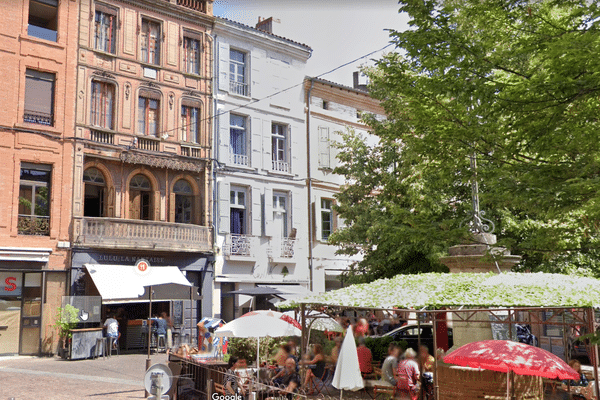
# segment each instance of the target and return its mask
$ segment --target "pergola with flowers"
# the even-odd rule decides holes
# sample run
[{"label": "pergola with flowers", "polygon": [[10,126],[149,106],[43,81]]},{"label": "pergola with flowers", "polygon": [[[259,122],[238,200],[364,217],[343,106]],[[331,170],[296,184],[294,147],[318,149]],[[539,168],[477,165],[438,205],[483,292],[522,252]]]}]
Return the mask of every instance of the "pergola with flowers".
[{"label": "pergola with flowers", "polygon": [[[539,273],[462,273],[454,274],[428,273],[412,275],[399,275],[390,279],[382,279],[366,284],[358,284],[337,290],[278,303],[279,308],[299,308],[303,327],[302,348],[306,342],[306,314],[312,310],[317,310],[334,316],[344,310],[372,310],[403,311],[417,314],[417,323],[421,321],[420,314],[428,314],[433,322],[434,349],[438,349],[438,331],[446,328],[446,315],[451,312],[453,322],[482,322],[498,324],[508,324],[509,337],[513,337],[511,331],[514,325],[525,320],[531,325],[549,325],[562,327],[565,340],[567,328],[575,330],[584,327],[587,332],[596,332],[594,310],[600,307],[600,280],[586,277]],[[588,351],[594,370],[596,398],[600,398],[600,386],[598,382],[598,345],[588,345]],[[435,385],[437,395],[439,385],[436,372]],[[493,317],[482,320],[483,312]],[[541,318],[543,312],[552,314],[547,318]]]}]

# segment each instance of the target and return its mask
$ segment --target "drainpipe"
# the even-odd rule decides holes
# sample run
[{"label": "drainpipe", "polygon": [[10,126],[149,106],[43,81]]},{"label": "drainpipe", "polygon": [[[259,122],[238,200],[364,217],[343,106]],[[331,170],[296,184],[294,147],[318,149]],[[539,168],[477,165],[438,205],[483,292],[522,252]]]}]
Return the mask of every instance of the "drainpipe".
[{"label": "drainpipe", "polygon": [[313,230],[314,232],[313,222],[314,218],[312,204],[312,188],[311,165],[311,147],[310,120],[311,114],[310,110],[311,104],[311,95],[314,84],[313,78],[307,78],[310,80],[311,84],[306,96],[307,110],[306,128],[307,156],[307,186],[308,208],[308,227],[309,231],[308,238],[308,245],[309,281],[309,288],[312,292],[314,286],[313,281]]},{"label": "drainpipe", "polygon": [[[218,113],[217,102],[217,98],[218,84],[217,80],[219,67],[217,55],[217,35],[211,34],[212,42],[212,63],[213,67],[212,86],[212,116],[211,120],[212,144],[213,151],[212,154],[212,208],[213,252],[213,283],[212,281],[213,292],[215,292],[216,286],[216,260],[217,238],[217,221],[218,189],[217,185],[218,151],[218,142],[219,138],[218,133],[219,128],[217,118],[214,116]],[[214,296],[211,300],[211,307],[212,309],[211,316],[215,316],[213,300],[214,302]],[[219,297],[221,298],[221,292],[219,283]]]}]

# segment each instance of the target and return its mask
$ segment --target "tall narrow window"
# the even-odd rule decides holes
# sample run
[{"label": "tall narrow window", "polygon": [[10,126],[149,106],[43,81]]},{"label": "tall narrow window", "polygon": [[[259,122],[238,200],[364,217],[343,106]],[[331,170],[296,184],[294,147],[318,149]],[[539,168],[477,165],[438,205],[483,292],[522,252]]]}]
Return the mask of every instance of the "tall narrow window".
[{"label": "tall narrow window", "polygon": [[150,64],[159,65],[160,63],[160,49],[161,31],[161,27],[159,23],[144,19],[142,20],[141,43],[141,51],[142,61]]},{"label": "tall narrow window", "polygon": [[328,199],[321,199],[321,238],[323,241],[327,241],[333,231],[333,219],[332,200]]},{"label": "tall narrow window", "polygon": [[199,135],[199,130],[200,122],[199,124],[200,110],[198,107],[183,105],[181,108],[181,141],[187,142],[198,143]]},{"label": "tall narrow window", "polygon": [[138,174],[131,179],[129,187],[129,199],[130,203],[129,214],[129,219],[151,220],[153,219],[152,206],[152,187],[150,182],[147,177],[141,174]]},{"label": "tall narrow window", "polygon": [[230,192],[230,230],[231,234],[235,234],[240,235],[246,234],[246,191],[241,188],[232,188]]},{"label": "tall narrow window", "polygon": [[175,223],[184,223],[188,224],[192,223],[193,195],[193,191],[190,183],[183,179],[179,179],[172,188],[175,195]]},{"label": "tall narrow window", "polygon": [[138,102],[138,133],[143,135],[152,136],[157,136],[159,123],[159,100],[151,98],[140,96]]},{"label": "tall narrow window", "polygon": [[232,164],[247,166],[248,164],[247,146],[246,127],[246,117],[238,115],[232,114],[230,116],[230,156]]},{"label": "tall narrow window", "polygon": [[114,93],[115,89],[113,84],[97,81],[92,81],[91,118],[91,125],[97,126],[108,129],[114,129],[113,124],[114,100]]},{"label": "tall narrow window", "polygon": [[95,15],[95,28],[94,45],[95,49],[109,53],[115,53],[115,35],[117,20],[116,15],[104,11],[96,10]]},{"label": "tall narrow window", "polygon": [[50,126],[54,126],[54,97],[55,75],[51,73],[46,73],[30,69],[26,69],[26,74],[24,106],[24,122]]},{"label": "tall narrow window", "polygon": [[280,193],[274,192],[273,197],[273,221],[275,228],[274,232],[282,238],[285,238],[289,236],[288,225],[287,198],[287,197],[284,193]]},{"label": "tall narrow window", "polygon": [[104,176],[100,170],[92,167],[85,170],[83,177],[84,187],[84,216],[89,217],[105,217],[105,198],[106,182]]},{"label": "tall narrow window", "polygon": [[58,13],[58,0],[29,0],[28,35],[42,39],[57,42]]},{"label": "tall narrow window", "polygon": [[47,165],[22,163],[20,173],[19,205],[18,214],[18,224],[17,229],[19,234],[32,235],[49,235],[50,231],[50,190],[51,166]]},{"label": "tall narrow window", "polygon": [[274,171],[285,172],[289,172],[289,165],[287,161],[287,126],[280,124],[272,124],[272,168]]},{"label": "tall narrow window", "polygon": [[187,73],[196,74],[200,74],[200,59],[201,49],[199,40],[187,37],[184,37],[183,43],[184,49],[184,59],[185,69]]},{"label": "tall narrow window", "polygon": [[246,53],[236,50],[230,49],[230,91],[233,93],[244,96],[248,96],[248,89],[246,73]]}]

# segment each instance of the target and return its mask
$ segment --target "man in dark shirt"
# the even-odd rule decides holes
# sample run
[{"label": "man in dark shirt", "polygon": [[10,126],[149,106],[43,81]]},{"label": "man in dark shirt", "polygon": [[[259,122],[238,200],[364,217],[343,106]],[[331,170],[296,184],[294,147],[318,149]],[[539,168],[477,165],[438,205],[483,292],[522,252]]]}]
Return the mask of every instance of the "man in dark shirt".
[{"label": "man in dark shirt", "polygon": [[278,384],[283,388],[278,391],[279,395],[285,396],[291,400],[294,394],[300,386],[300,377],[296,370],[296,363],[293,358],[288,358],[285,362],[285,367],[273,380],[274,384]]}]

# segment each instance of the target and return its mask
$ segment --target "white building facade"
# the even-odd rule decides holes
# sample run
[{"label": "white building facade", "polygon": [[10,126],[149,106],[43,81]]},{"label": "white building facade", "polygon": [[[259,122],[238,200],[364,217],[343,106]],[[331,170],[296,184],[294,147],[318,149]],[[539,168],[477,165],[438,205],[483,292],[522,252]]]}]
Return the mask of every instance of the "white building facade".
[{"label": "white building facade", "polygon": [[[339,247],[328,244],[329,235],[345,224],[334,212],[335,196],[345,182],[344,177],[332,173],[338,162],[336,157],[338,151],[334,144],[341,141],[340,133],[350,129],[366,135],[370,129],[361,120],[361,113],[375,114],[379,120],[384,118],[384,111],[377,100],[370,97],[364,85],[359,85],[357,72],[355,75],[355,83],[353,88],[316,78],[307,78],[305,85],[307,117],[307,129],[309,153],[307,164],[309,173],[307,190],[310,197],[309,216],[310,229],[312,233],[309,238],[309,267],[312,271],[312,291],[317,292],[338,289],[344,284],[340,276],[353,263],[361,260],[360,254],[353,257],[335,254]],[[375,143],[376,138],[371,136]]]},{"label": "white building facade", "polygon": [[217,19],[214,26],[215,50],[215,157],[219,164],[215,171],[215,221],[216,243],[215,278],[213,296],[213,315],[230,320],[259,305],[255,304],[256,298],[244,295],[229,295],[231,291],[255,288],[261,285],[301,290],[310,286],[308,250],[307,143],[306,138],[303,85],[284,90],[303,82],[305,64],[311,54],[310,47],[270,34],[270,23],[261,25],[261,30],[223,19]]}]

